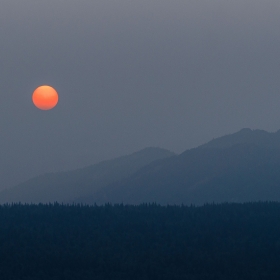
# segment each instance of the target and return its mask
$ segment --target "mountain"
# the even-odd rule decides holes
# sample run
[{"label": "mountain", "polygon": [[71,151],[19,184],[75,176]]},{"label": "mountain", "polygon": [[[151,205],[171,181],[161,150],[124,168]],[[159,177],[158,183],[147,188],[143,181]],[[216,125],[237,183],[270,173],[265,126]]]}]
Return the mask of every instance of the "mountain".
[{"label": "mountain", "polygon": [[200,148],[228,148],[238,144],[254,144],[260,147],[272,149],[280,149],[280,129],[276,132],[272,133],[267,132],[263,130],[255,129],[257,130],[252,130],[248,128],[245,128],[235,133],[223,136],[212,140],[205,144],[200,146]]},{"label": "mountain", "polygon": [[156,202],[162,204],[200,204],[212,202],[239,202],[265,200],[280,200],[280,132],[270,133],[259,130],[243,129],[236,133],[215,139],[195,149],[188,150],[177,156],[152,163],[138,171],[130,177],[101,189],[92,196],[82,198],[76,201],[92,204],[93,202],[102,203],[107,202],[137,204],[144,202]]},{"label": "mountain", "polygon": [[175,154],[166,150],[158,148],[147,148],[127,156],[120,157],[115,159],[106,161],[90,166],[73,171],[54,173],[50,173],[36,177],[14,187],[0,192],[0,203],[20,202],[25,203],[35,203],[62,202],[67,203],[72,202],[78,197],[90,195],[99,189],[109,184],[120,180],[130,176],[142,167],[154,161],[174,156]]},{"label": "mountain", "polygon": [[88,198],[84,201],[88,203],[97,202],[102,203],[106,202],[119,203],[139,204],[143,202],[156,202],[162,204],[201,204],[215,202],[239,202],[265,200],[280,200],[280,150],[270,150],[247,144],[242,144],[226,149],[194,149],[172,158],[151,164],[143,168],[127,179],[117,183],[112,184],[100,190],[92,197],[92,202]]},{"label": "mountain", "polygon": [[154,202],[162,204],[195,204],[200,205],[205,203],[220,202],[241,202],[265,200],[273,200],[280,201],[280,130],[272,134],[262,130],[243,129],[238,132],[215,139],[205,144],[177,155],[165,150],[154,148],[148,148],[134,154],[81,169],[62,173],[47,174],[33,179],[0,193],[0,203],[11,202],[54,202],[96,204],[113,203],[136,204],[147,202]]}]

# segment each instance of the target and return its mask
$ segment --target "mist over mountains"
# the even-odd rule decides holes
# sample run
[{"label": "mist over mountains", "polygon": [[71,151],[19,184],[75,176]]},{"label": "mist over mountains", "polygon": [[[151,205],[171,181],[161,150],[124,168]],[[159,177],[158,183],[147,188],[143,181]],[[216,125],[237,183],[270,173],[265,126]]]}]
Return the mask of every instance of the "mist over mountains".
[{"label": "mist over mountains", "polygon": [[162,204],[200,204],[215,202],[240,202],[266,200],[280,201],[280,130],[272,134],[262,130],[243,129],[238,132],[215,139],[194,149],[188,150],[178,155],[163,149],[155,148],[148,148],[130,155],[107,161],[80,169],[68,172],[52,173],[39,176],[0,193],[0,203],[18,202],[25,203],[45,203],[52,202],[94,204],[112,203],[139,204],[146,202],[154,202]]},{"label": "mist over mountains", "polygon": [[89,195],[95,193],[98,189],[132,175],[137,170],[153,161],[172,156],[175,154],[164,149],[154,148],[147,148],[127,156],[120,157],[112,160],[102,162],[83,168],[67,172],[49,173],[36,177],[14,187],[5,190],[0,193],[0,202],[3,203],[7,202],[38,203],[58,202],[65,203],[73,202],[77,197]]}]

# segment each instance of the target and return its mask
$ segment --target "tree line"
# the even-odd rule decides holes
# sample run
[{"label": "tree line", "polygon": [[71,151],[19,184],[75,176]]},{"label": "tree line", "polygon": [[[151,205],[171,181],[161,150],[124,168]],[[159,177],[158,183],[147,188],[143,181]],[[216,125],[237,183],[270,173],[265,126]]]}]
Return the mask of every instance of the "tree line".
[{"label": "tree line", "polygon": [[200,207],[190,206],[162,206],[155,204],[144,204],[137,206],[120,204],[99,206],[50,204],[29,205],[15,204],[0,206],[0,278],[9,280],[20,279],[26,280],[49,279],[53,280],[120,279],[176,279],[206,280],[213,279],[280,279],[280,203],[270,202],[260,202],[258,203],[230,204],[208,204]]}]

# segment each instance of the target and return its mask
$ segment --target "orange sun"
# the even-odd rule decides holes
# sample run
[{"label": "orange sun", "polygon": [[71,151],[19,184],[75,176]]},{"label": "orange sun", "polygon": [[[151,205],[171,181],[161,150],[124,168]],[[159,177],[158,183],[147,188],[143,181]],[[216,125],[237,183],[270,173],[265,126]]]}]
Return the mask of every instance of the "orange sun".
[{"label": "orange sun", "polygon": [[45,85],[37,87],[33,93],[32,98],[32,100],[33,102],[36,107],[42,110],[49,110],[53,108],[57,105],[58,101],[58,94],[56,90],[50,86]]}]

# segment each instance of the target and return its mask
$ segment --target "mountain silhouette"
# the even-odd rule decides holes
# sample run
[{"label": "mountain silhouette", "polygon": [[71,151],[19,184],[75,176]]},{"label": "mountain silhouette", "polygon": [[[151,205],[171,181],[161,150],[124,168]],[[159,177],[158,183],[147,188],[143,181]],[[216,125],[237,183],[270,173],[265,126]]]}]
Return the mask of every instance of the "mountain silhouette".
[{"label": "mountain silhouette", "polygon": [[261,130],[242,129],[238,132],[218,138],[196,148],[188,150],[178,156],[166,150],[155,148],[148,148],[133,154],[77,170],[67,172],[48,174],[37,177],[0,193],[0,203],[15,202],[28,202],[39,203],[54,202],[94,204],[114,203],[137,204],[148,202],[154,202],[162,204],[195,204],[200,205],[205,203],[220,202],[244,202],[249,201],[272,200],[280,201],[280,132],[271,133]]},{"label": "mountain silhouette", "polygon": [[201,204],[215,202],[238,202],[268,200],[280,200],[280,150],[270,150],[247,144],[241,144],[225,149],[194,149],[186,152],[176,157],[151,164],[143,168],[127,179],[111,185],[99,190],[90,202],[89,197],[85,202],[90,203],[94,201],[101,203],[109,202],[114,203],[120,203],[139,204],[143,202],[156,202],[162,204]]},{"label": "mountain silhouette", "polygon": [[195,149],[188,150],[177,156],[149,164],[128,178],[100,189],[94,196],[82,198],[76,201],[88,203],[121,203],[138,204],[144,202],[156,202],[162,204],[201,204],[215,202],[238,202],[268,200],[280,200],[280,155],[280,132],[270,133],[260,130],[241,129],[241,131],[215,139]]},{"label": "mountain silhouette", "polygon": [[226,135],[213,140],[205,144],[200,146],[200,148],[228,148],[234,145],[239,144],[254,144],[260,147],[274,149],[280,149],[280,129],[276,132],[272,133],[267,132],[263,130],[252,130],[248,128],[245,128],[233,134]]},{"label": "mountain silhouette", "polygon": [[146,148],[140,151],[127,156],[123,156],[115,159],[106,161],[80,169],[66,172],[50,173],[36,177],[14,187],[6,189],[0,193],[0,203],[20,202],[23,203],[37,203],[60,202],[66,203],[73,202],[77,197],[90,195],[99,189],[113,182],[118,181],[131,175],[142,167],[154,161],[173,156],[176,154],[164,149],[156,148]]}]

